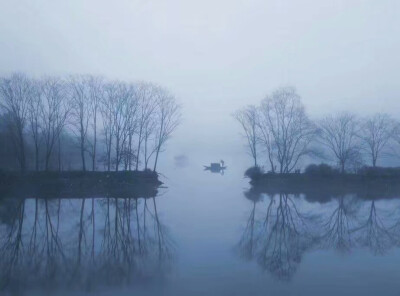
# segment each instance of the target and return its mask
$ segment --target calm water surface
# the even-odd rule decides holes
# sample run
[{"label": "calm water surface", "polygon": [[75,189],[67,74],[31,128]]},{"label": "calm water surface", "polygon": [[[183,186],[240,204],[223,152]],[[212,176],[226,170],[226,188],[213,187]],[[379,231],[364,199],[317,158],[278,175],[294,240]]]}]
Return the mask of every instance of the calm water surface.
[{"label": "calm water surface", "polygon": [[223,175],[202,171],[201,162],[165,169],[163,180],[167,188],[161,188],[155,198],[103,198],[37,199],[33,197],[21,203],[14,201],[3,202],[1,209],[2,292],[6,295],[378,295],[400,295],[400,199],[383,199],[369,200],[350,195],[335,197],[329,200],[309,200],[306,196],[253,194],[247,180],[243,178],[244,166],[233,167],[234,159],[227,159],[228,168]]}]

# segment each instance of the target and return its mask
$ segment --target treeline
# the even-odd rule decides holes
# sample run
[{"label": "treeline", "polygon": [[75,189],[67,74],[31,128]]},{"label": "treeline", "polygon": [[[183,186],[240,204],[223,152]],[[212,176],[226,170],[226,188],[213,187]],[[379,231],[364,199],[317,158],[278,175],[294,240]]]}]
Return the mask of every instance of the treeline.
[{"label": "treeline", "polygon": [[59,170],[80,168],[84,171],[89,170],[139,170],[140,168],[156,170],[159,157],[166,143],[180,122],[180,107],[172,94],[162,87],[148,82],[129,83],[121,81],[112,81],[99,77],[87,75],[76,75],[65,78],[59,77],[46,77],[39,79],[33,79],[24,74],[17,73],[0,79],[0,136],[1,146],[0,150],[1,168],[12,170]]},{"label": "treeline", "polygon": [[395,155],[400,143],[400,123],[388,115],[381,113],[359,119],[355,114],[344,112],[330,115],[318,120],[313,120],[309,118],[300,97],[292,86],[278,89],[264,99],[259,106],[250,105],[234,113],[235,119],[240,123],[246,139],[248,150],[254,161],[254,167],[259,166],[261,160],[268,163],[272,173],[288,173],[298,170],[302,161],[305,157],[334,162],[342,173],[349,170],[357,170],[366,164],[375,168],[383,155]]}]

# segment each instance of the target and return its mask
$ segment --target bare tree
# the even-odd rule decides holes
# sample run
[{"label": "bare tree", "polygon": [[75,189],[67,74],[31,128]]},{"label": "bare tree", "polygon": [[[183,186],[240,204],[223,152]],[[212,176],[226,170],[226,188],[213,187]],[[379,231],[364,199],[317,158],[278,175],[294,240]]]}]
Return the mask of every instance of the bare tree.
[{"label": "bare tree", "polygon": [[359,154],[359,144],[357,134],[359,127],[359,125],[355,115],[348,113],[341,113],[334,116],[327,116],[319,122],[319,126],[318,133],[320,142],[328,148],[332,152],[338,163],[341,169],[341,173],[345,173],[346,165]]},{"label": "bare tree", "polygon": [[114,119],[113,112],[114,114],[114,109],[113,105],[114,97],[117,96],[117,88],[115,83],[109,82],[103,86],[104,90],[104,95],[101,101],[100,110],[102,115],[103,129],[106,151],[106,162],[107,170],[110,171],[111,169],[111,159],[112,147],[114,132]]},{"label": "bare tree", "polygon": [[126,160],[126,167],[131,164],[132,146],[133,135],[136,131],[137,124],[136,115],[138,108],[137,100],[135,94],[133,85],[120,82],[113,82],[105,85],[105,91],[101,106],[101,110],[104,129],[104,133],[106,142],[107,164],[107,169],[110,170],[111,166],[112,149],[114,145],[115,157],[115,169],[117,172],[122,160]]},{"label": "bare tree", "polygon": [[147,121],[145,125],[144,132],[144,154],[145,168],[143,169],[147,170],[148,168],[148,164],[150,159],[156,151],[157,149],[157,145],[153,145],[149,147],[149,144],[150,140],[156,141],[155,140],[154,136],[155,138],[156,121],[154,117],[152,116]]},{"label": "bare tree", "polygon": [[394,136],[395,128],[395,123],[393,119],[387,114],[378,113],[371,117],[365,119],[362,123],[360,133],[360,138],[365,148],[371,159],[373,167],[376,167],[378,159],[390,140]]},{"label": "bare tree", "polygon": [[276,162],[276,145],[274,144],[274,140],[271,129],[269,127],[269,121],[267,116],[266,118],[260,109],[257,123],[258,125],[258,137],[263,149],[267,154],[268,161],[270,165],[272,174],[273,173],[275,173],[276,169],[275,160]]},{"label": "bare tree", "polygon": [[[138,101],[139,106],[138,115],[138,139],[136,155],[136,170],[138,170],[139,166],[141,146],[147,135],[147,141],[150,134],[146,134],[146,132],[146,127],[149,128],[151,124],[149,121],[151,121],[157,106],[157,100],[156,102],[157,92],[157,87],[150,83],[146,83],[142,82],[137,84],[136,90],[136,94]],[[147,132],[149,132],[148,128]]]},{"label": "bare tree", "polygon": [[73,121],[73,125],[77,131],[83,170],[86,170],[85,154],[88,152],[91,158],[93,172],[95,170],[97,149],[97,133],[98,115],[103,94],[102,79],[98,77],[88,75],[86,76],[75,76],[70,78],[71,98],[73,110],[71,113]]},{"label": "bare tree", "polygon": [[293,87],[285,87],[274,91],[272,95],[263,100],[261,107],[261,112],[263,127],[260,129],[265,131],[262,136],[269,152],[269,157],[272,157],[272,148],[276,150],[275,157],[279,165],[279,173],[289,173],[295,168],[302,157],[311,153],[310,144],[313,139],[315,134],[315,130],[314,126],[308,117],[306,113],[300,97]]},{"label": "bare tree", "polygon": [[39,170],[39,166],[40,160],[39,161],[40,153],[40,148],[42,140],[42,131],[43,127],[41,119],[41,115],[43,110],[43,105],[41,91],[42,91],[41,86],[41,81],[33,81],[32,97],[30,101],[28,119],[29,117],[30,127],[31,131],[35,150],[35,168],[37,172]]},{"label": "bare tree", "polygon": [[132,161],[137,160],[135,156],[135,152],[133,146],[133,142],[134,136],[137,132],[139,124],[138,116],[140,108],[138,97],[136,95],[136,85],[130,83],[127,90],[128,91],[127,98],[127,104],[125,108],[126,127],[124,135],[125,140],[124,141],[125,148],[127,161],[127,165],[125,169],[131,171],[132,167]]},{"label": "bare tree", "polygon": [[158,88],[157,95],[157,117],[156,150],[154,166],[153,171],[157,171],[156,170],[159,154],[163,146],[171,136],[172,133],[176,128],[179,125],[181,116],[180,110],[180,106],[176,103],[175,98],[162,88]]},{"label": "bare tree", "polygon": [[104,94],[103,93],[104,90],[102,86],[103,82],[101,78],[92,76],[88,76],[88,80],[90,95],[90,105],[92,117],[92,125],[93,139],[90,143],[91,148],[89,153],[90,153],[92,160],[92,171],[96,171],[97,144],[97,132],[98,118],[100,107],[101,102]]},{"label": "bare tree", "polygon": [[124,115],[124,107],[126,104],[126,97],[122,95],[123,90],[122,89],[124,86],[117,82],[116,87],[116,92],[114,97],[112,97],[113,101],[113,118],[115,142],[115,169],[117,172],[119,168],[119,164],[121,160],[121,154],[123,145],[122,143],[122,138],[124,134],[126,126],[126,119]]},{"label": "bare tree", "polygon": [[257,154],[258,138],[257,134],[258,118],[258,112],[256,106],[250,105],[237,111],[233,114],[234,118],[240,123],[244,132],[244,135],[247,140],[247,144],[250,151],[250,154],[253,158],[254,162],[254,166],[257,166]]},{"label": "bare tree", "polygon": [[82,170],[86,172],[86,166],[85,155],[87,150],[88,138],[87,140],[89,123],[91,120],[92,115],[90,105],[91,101],[90,100],[91,96],[90,89],[87,77],[83,76],[72,76],[69,83],[71,91],[71,106],[72,124],[75,129],[74,131],[77,135],[78,140],[79,144],[82,164]]},{"label": "bare tree", "polygon": [[61,79],[52,77],[54,78],[47,78],[43,81],[42,88],[43,104],[42,115],[44,138],[46,150],[45,155],[45,169],[49,171],[50,165],[50,161],[56,141],[59,141],[61,133],[66,123],[67,118],[70,111],[70,108],[66,91],[65,83]]},{"label": "bare tree", "polygon": [[[157,165],[159,154],[178,123],[180,114],[172,96],[160,87],[148,82],[130,83],[115,81],[108,82],[98,77],[87,75],[70,76],[67,80],[56,77],[48,77],[38,80],[30,79],[21,74],[15,74],[5,78],[0,78],[0,113],[2,120],[0,130],[0,138],[11,139],[7,145],[2,145],[1,160],[11,168],[17,165],[24,171],[29,165],[26,153],[32,145],[32,163],[38,172],[42,163],[45,170],[58,166],[60,171],[67,159],[74,160],[79,153],[82,170],[87,171],[88,165],[95,171],[99,147],[98,139],[99,132],[104,135],[105,145],[99,146],[105,150],[104,164],[107,170],[119,170],[123,164],[125,170],[138,169],[140,163],[144,163],[144,168],[148,169],[149,161],[155,159],[155,168]],[[71,154],[72,145],[71,135],[75,135],[79,148]],[[69,161],[69,169],[75,166],[74,161]],[[8,157],[13,153],[16,157]],[[87,160],[90,156],[90,166]]]},{"label": "bare tree", "polygon": [[395,125],[392,138],[393,142],[393,144],[395,144],[391,149],[390,155],[395,156],[396,158],[400,157],[399,149],[400,145],[400,122],[397,120],[395,120],[394,125]]},{"label": "bare tree", "polygon": [[113,113],[113,117],[115,141],[116,161],[116,165],[115,170],[118,171],[120,163],[122,159],[124,149],[126,149],[126,146],[135,130],[134,121],[135,115],[137,108],[136,100],[133,94],[133,89],[132,85],[128,85],[124,83],[119,83],[117,86],[117,94],[114,98],[113,107],[114,105]]},{"label": "bare tree", "polygon": [[22,74],[14,74],[9,77],[2,78],[0,82],[0,107],[4,109],[9,114],[10,122],[10,129],[13,142],[15,146],[16,157],[20,165],[21,171],[25,171],[27,166],[26,159],[26,141],[24,135],[26,124],[28,117],[30,102],[32,95],[32,84],[28,77]]}]

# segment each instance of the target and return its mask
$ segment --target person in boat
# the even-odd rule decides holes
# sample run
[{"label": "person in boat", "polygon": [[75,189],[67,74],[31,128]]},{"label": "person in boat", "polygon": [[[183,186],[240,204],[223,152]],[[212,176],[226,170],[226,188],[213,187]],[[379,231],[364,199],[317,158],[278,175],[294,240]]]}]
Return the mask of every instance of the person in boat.
[{"label": "person in boat", "polygon": [[211,163],[210,166],[204,166],[205,170],[209,170],[213,172],[218,172],[222,171],[227,168],[224,166],[225,164],[223,160],[222,160],[218,163]]}]

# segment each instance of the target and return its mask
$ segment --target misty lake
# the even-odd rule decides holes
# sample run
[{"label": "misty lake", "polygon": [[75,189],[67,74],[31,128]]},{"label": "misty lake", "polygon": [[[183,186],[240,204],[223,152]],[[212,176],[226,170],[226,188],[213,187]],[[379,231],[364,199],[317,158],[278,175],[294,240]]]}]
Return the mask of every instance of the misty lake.
[{"label": "misty lake", "polygon": [[239,0],[203,1],[162,0],[148,1],[139,0],[101,1],[0,0],[0,296],[369,296],[400,296],[400,0],[324,1]]},{"label": "misty lake", "polygon": [[370,199],[349,195],[339,197],[323,198],[282,194],[269,195],[251,190],[248,180],[243,178],[243,168],[235,168],[228,165],[224,175],[202,170],[201,166],[194,164],[167,169],[163,177],[164,186],[158,189],[158,196],[143,198],[119,198],[115,196],[82,199],[74,197],[58,199],[56,195],[45,199],[31,197],[21,202],[17,200],[3,200],[0,207],[3,256],[1,274],[2,287],[7,295],[233,295],[375,295],[396,295],[400,270],[400,199]]}]

